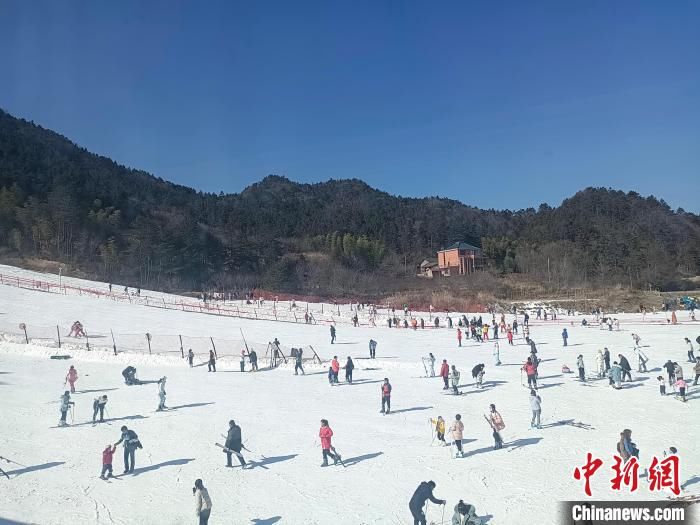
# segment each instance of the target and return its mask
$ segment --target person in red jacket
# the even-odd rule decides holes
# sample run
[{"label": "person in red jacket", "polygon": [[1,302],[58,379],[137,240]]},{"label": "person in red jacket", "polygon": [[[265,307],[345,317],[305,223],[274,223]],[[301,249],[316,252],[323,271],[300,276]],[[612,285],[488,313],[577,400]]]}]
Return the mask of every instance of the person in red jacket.
[{"label": "person in red jacket", "polygon": [[319,436],[321,440],[323,459],[322,467],[328,466],[328,457],[330,457],[334,460],[334,464],[338,464],[339,460],[339,457],[331,451],[332,447],[331,439],[333,435],[333,431],[329,426],[328,420],[322,418],[321,423],[321,427],[319,431]]},{"label": "person in red jacket", "polygon": [[528,387],[532,388],[537,389],[537,381],[536,383],[537,375],[537,365],[533,361],[531,357],[528,357],[527,362],[523,365],[522,369],[526,372],[528,380]]},{"label": "person in red jacket", "polygon": [[446,359],[443,359],[443,360],[440,371],[440,376],[443,378],[444,384],[443,390],[448,390],[449,388],[449,366]]},{"label": "person in red jacket", "polygon": [[[114,446],[108,444],[102,453],[102,469],[100,477],[103,480],[113,476],[113,470],[112,465],[113,455],[116,450],[116,445]],[[105,473],[108,475],[105,478]]]},{"label": "person in red jacket", "polygon": [[333,371],[333,381],[334,383],[338,383],[338,377],[340,366],[337,356],[334,356],[334,357],[331,363],[331,367]]},{"label": "person in red jacket", "polygon": [[458,346],[461,347],[462,345],[462,333],[461,329],[458,328],[457,330],[457,334]]},{"label": "person in red jacket", "polygon": [[382,403],[381,413],[386,414],[390,412],[390,404],[392,386],[389,382],[388,378],[384,378],[384,382],[381,387],[381,391],[382,397],[381,401]]},{"label": "person in red jacket", "polygon": [[78,374],[76,369],[71,365],[65,380],[64,385],[67,383],[70,385],[70,389],[71,393],[75,393],[75,383],[78,378]]}]

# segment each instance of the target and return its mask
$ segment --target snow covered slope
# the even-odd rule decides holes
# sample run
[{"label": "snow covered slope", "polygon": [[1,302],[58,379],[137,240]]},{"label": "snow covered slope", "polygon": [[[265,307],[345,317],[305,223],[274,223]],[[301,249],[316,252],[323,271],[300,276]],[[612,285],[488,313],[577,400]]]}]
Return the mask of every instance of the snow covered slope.
[{"label": "snow covered slope", "polygon": [[[219,317],[70,295],[62,296],[0,285],[0,326],[58,325],[66,332],[77,318],[93,334],[176,334],[238,342],[242,328],[248,342],[264,353],[266,343],[277,336],[285,347],[313,345],[323,359],[354,357],[356,366],[353,383],[329,386],[325,366],[308,364],[306,376],[294,376],[292,364],[256,373],[238,373],[239,342],[216,349],[222,356],[216,373],[208,373],[202,352],[191,370],[177,353],[155,355],[62,349],[0,341],[0,391],[3,400],[0,421],[0,455],[25,466],[0,462],[10,479],[0,478],[0,519],[42,524],[111,523],[126,524],[195,523],[193,481],[201,477],[213,500],[211,524],[409,524],[408,499],[421,480],[435,480],[437,497],[447,499],[446,524],[459,498],[471,503],[492,524],[558,523],[556,501],[583,498],[582,482],[572,479],[573,467],[584,464],[587,451],[607,461],[592,482],[595,499],[657,499],[667,495],[650,493],[643,477],[634,495],[610,491],[611,459],[621,429],[630,428],[641,451],[642,468],[671,445],[679,448],[682,481],[688,492],[698,492],[700,469],[698,391],[691,388],[687,404],[659,395],[655,378],[667,358],[683,363],[686,378],[693,377],[683,338],[699,336],[699,325],[687,322],[674,326],[658,323],[664,316],[623,315],[623,330],[610,332],[580,325],[580,317],[533,323],[530,334],[539,349],[543,429],[530,430],[529,391],[521,385],[520,367],[530,350],[519,335],[511,348],[501,339],[501,367],[493,366],[493,344],[466,341],[457,349],[455,330],[417,330],[339,326],[337,344],[329,345],[328,327]],[[605,380],[581,384],[561,372],[562,363],[573,369],[579,352],[592,375],[596,350],[607,345],[613,355],[624,353],[636,369],[630,332],[640,334],[651,372],[638,375],[620,391],[612,391]],[[136,431],[145,447],[137,452],[137,471],[109,482],[99,480],[102,449],[118,440],[122,423]],[[465,458],[451,460],[450,447],[433,446],[429,417],[443,416],[449,424],[459,412],[465,424]],[[456,366],[462,372],[463,396],[444,395],[440,378],[425,378],[421,357],[430,352]],[[216,447],[232,418],[241,426],[252,469],[225,468],[225,455]],[[73,425],[57,429],[60,396],[69,364],[79,370]],[[319,419],[328,418],[346,466],[320,468]],[[124,386],[120,370],[134,363],[142,380],[155,380],[166,375],[169,411],[157,413],[157,385]],[[505,448],[494,452],[490,429],[482,416],[494,402],[505,420]],[[109,395],[109,422],[92,427],[92,400],[101,393]],[[385,376],[391,379],[393,415],[380,415],[380,383]],[[474,389],[469,370],[477,363],[486,363],[485,389]],[[368,339],[378,340],[377,360],[366,360]],[[443,510],[430,504],[427,520],[440,523]],[[122,473],[122,448],[115,453],[115,473]],[[560,334],[564,325],[569,329],[569,346],[563,349]],[[71,353],[69,361],[50,360],[50,354]]]}]

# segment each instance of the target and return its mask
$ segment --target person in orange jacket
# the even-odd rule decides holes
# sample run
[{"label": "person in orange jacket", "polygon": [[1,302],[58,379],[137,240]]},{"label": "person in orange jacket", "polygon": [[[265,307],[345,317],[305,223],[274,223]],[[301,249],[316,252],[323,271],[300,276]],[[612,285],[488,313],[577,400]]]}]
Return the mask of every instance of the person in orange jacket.
[{"label": "person in orange jacket", "polygon": [[340,366],[340,365],[338,361],[337,356],[334,356],[332,361],[331,364],[331,368],[333,372],[333,381],[334,383],[338,383],[338,377]]}]

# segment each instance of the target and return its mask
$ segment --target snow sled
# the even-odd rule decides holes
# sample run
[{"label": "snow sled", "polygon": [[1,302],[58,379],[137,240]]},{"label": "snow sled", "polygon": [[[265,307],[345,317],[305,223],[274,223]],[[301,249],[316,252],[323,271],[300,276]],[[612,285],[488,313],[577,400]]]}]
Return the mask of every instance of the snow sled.
[{"label": "snow sled", "polygon": [[571,371],[567,365],[562,365],[562,373],[571,373]]}]

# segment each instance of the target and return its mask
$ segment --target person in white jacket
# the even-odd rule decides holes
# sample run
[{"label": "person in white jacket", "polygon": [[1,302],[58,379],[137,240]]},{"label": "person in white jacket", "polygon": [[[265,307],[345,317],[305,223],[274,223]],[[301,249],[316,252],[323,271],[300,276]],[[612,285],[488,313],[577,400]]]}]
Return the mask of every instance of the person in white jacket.
[{"label": "person in white jacket", "polygon": [[202,479],[197,479],[194,484],[193,493],[195,497],[196,507],[196,514],[199,519],[199,525],[207,525],[211,513],[212,503],[207,490],[203,485]]},{"label": "person in white jacket", "polygon": [[157,411],[162,411],[166,409],[165,403],[166,395],[165,386],[167,378],[164,375],[158,382],[158,387],[159,403]]},{"label": "person in white jacket", "polygon": [[632,350],[636,353],[638,360],[638,372],[647,372],[646,362],[648,362],[648,358],[645,353],[641,349],[641,348],[637,346]]},{"label": "person in white jacket", "polygon": [[598,378],[603,378],[605,375],[605,364],[604,357],[602,351],[603,350],[598,350],[597,354],[596,355],[596,360],[597,374]]},{"label": "person in white jacket", "polygon": [[541,428],[541,398],[534,389],[530,391],[530,395],[529,400],[532,413],[531,428]]}]

